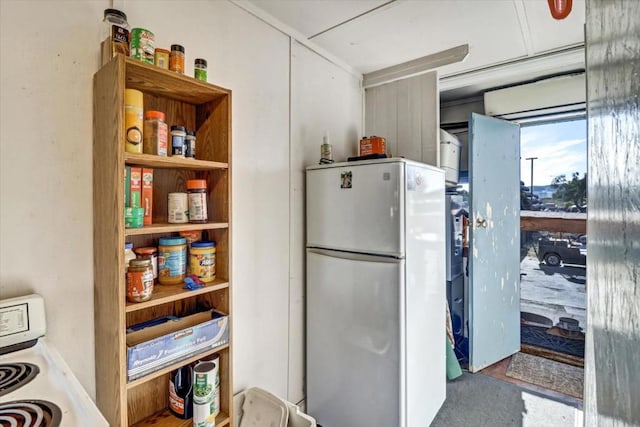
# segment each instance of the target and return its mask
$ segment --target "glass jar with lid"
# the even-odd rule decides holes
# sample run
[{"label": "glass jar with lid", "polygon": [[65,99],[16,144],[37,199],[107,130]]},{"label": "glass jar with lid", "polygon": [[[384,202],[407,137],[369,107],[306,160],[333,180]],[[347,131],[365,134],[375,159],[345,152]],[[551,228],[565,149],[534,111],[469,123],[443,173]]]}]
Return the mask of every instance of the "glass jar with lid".
[{"label": "glass jar with lid", "polygon": [[150,299],[154,288],[153,281],[153,273],[151,261],[150,259],[132,259],[129,263],[127,275],[127,298],[129,301],[138,303],[146,301]]}]

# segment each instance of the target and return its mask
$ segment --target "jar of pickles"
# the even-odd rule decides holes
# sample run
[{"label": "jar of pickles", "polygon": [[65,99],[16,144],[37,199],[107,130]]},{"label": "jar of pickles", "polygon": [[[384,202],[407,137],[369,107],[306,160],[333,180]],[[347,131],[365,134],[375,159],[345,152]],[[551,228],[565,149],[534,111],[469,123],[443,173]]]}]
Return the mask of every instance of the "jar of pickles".
[{"label": "jar of pickles", "polygon": [[151,260],[145,259],[132,259],[129,263],[127,274],[127,298],[129,301],[138,303],[146,301],[150,299],[153,291],[153,273]]}]

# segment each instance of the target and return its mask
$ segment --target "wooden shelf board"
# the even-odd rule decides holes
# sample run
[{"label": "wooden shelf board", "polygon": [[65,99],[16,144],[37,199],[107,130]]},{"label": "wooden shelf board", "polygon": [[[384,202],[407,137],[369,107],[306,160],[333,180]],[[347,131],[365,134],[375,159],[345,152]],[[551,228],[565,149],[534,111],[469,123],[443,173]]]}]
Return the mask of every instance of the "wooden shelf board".
[{"label": "wooden shelf board", "polygon": [[[193,423],[192,419],[183,420],[176,417],[171,413],[169,409],[165,409],[156,413],[142,421],[134,425],[134,427],[154,426],[155,427],[190,427]],[[230,418],[225,412],[220,412],[216,417],[215,426],[218,427],[228,426],[230,422]]]},{"label": "wooden shelf board", "polygon": [[151,300],[140,303],[135,303],[127,302],[125,310],[128,313],[148,308],[159,305],[184,299],[191,297],[221,290],[229,287],[229,282],[222,280],[216,280],[213,282],[208,284],[202,288],[194,290],[189,290],[183,289],[184,283],[176,285],[167,285],[155,284]]},{"label": "wooden shelf board", "polygon": [[551,212],[529,211],[523,210],[520,214],[521,226],[521,231],[539,231],[562,232],[582,234],[586,234],[587,213]]},{"label": "wooden shelf board", "polygon": [[196,361],[229,348],[229,343],[215,348],[208,350],[186,359],[182,360],[164,368],[127,383],[127,389],[131,389],[168,373],[178,368]]},{"label": "wooden shelf board", "polygon": [[163,69],[153,65],[147,64],[129,57],[125,57],[126,77],[126,87],[196,105],[203,104],[230,95],[231,91],[227,89],[205,82],[198,80],[186,75]]},{"label": "wooden shelf board", "polygon": [[165,168],[178,169],[199,170],[204,171],[209,170],[224,169],[228,169],[228,163],[208,161],[188,158],[184,158],[169,156],[160,156],[149,154],[141,154],[124,152],[124,156],[125,164],[139,166],[154,168]]},{"label": "wooden shelf board", "polygon": [[145,226],[141,228],[129,228],[125,229],[125,236],[142,235],[164,233],[183,231],[192,231],[216,229],[228,228],[229,224],[225,222],[217,223],[193,224],[189,223],[181,224],[170,224],[166,223],[154,224],[149,226]]}]

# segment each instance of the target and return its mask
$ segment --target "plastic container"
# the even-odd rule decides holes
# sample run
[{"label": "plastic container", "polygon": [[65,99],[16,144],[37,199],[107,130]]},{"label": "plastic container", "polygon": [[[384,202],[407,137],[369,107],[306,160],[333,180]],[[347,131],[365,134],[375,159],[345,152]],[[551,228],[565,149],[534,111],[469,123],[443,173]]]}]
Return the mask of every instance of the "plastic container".
[{"label": "plastic container", "polygon": [[172,156],[184,157],[185,154],[184,149],[184,145],[186,136],[186,132],[184,126],[177,126],[173,125],[175,126],[171,126],[171,136]]},{"label": "plastic container", "polygon": [[135,256],[139,259],[146,259],[151,261],[154,283],[157,279],[158,275],[158,259],[157,248],[153,247],[143,247],[141,248],[137,248],[133,251]]},{"label": "plastic container", "polygon": [[102,28],[101,46],[102,65],[106,64],[109,60],[117,54],[129,55],[129,31],[130,27],[127,21],[127,17],[125,13],[116,9],[105,9]]},{"label": "plastic container", "polygon": [[146,301],[150,299],[153,291],[153,274],[150,260],[146,260],[132,259],[129,263],[127,274],[127,298],[129,301],[138,303]]},{"label": "plastic container", "polygon": [[125,222],[125,228],[142,228],[144,225],[144,208],[140,207],[126,207],[124,216]]},{"label": "plastic container", "polygon": [[170,59],[169,64],[169,70],[180,73],[184,73],[185,67],[185,50],[183,46],[176,44],[171,45]]},{"label": "plastic container", "polygon": [[133,89],[125,89],[125,151],[132,153],[142,153],[143,145],[143,94],[141,91]]},{"label": "plastic container", "polygon": [[168,70],[169,68],[170,51],[165,49],[160,48],[156,48],[154,54],[154,64],[158,67]]},{"label": "plastic container", "polygon": [[216,243],[213,241],[200,241],[191,243],[189,250],[189,269],[190,273],[195,275],[203,282],[208,283],[215,280],[216,259]]},{"label": "plastic container", "polygon": [[197,58],[194,62],[194,78],[198,80],[205,81],[206,83],[207,79],[207,62],[206,60],[201,58]]},{"label": "plastic container", "polygon": [[187,158],[195,158],[196,140],[195,132],[193,131],[187,131],[186,133],[185,146],[184,150],[186,159]]},{"label": "plastic container", "polygon": [[168,127],[165,121],[165,114],[159,111],[149,110],[145,112],[143,139],[144,140],[143,149],[144,153],[162,156],[167,156]]},{"label": "plastic container", "polygon": [[265,425],[276,427],[288,427],[289,409],[285,401],[266,391],[258,388],[250,388],[245,392],[244,401],[242,407],[242,414],[240,422],[240,427],[259,426]]},{"label": "plastic container", "polygon": [[160,238],[158,250],[158,280],[160,284],[165,285],[181,284],[186,276],[186,239],[181,237],[174,238]]},{"label": "plastic container", "polygon": [[[266,393],[277,399],[281,400],[286,406],[288,410],[288,427],[317,427],[316,420],[312,417],[302,412],[298,406],[292,403],[272,395],[266,391],[256,387],[252,387],[235,395],[233,401],[234,427],[251,425],[249,415],[245,421],[244,415],[245,403],[247,404],[247,412],[255,414],[256,409],[251,406],[261,402],[247,401],[248,398],[256,398],[258,395],[258,400],[262,400],[262,395]],[[262,421],[262,409],[257,409],[258,414],[260,414]]]},{"label": "plastic container", "polygon": [[131,259],[135,259],[137,258],[136,253],[134,253],[133,247],[133,243],[129,242],[125,242],[125,250],[124,254],[125,260],[125,265],[129,266],[129,262]]},{"label": "plastic container", "polygon": [[187,193],[168,193],[168,223],[188,223],[189,219]]},{"label": "plastic container", "polygon": [[154,64],[155,42],[154,33],[144,28],[134,28],[131,30],[130,45],[130,56],[136,59],[149,64]]},{"label": "plastic container", "polygon": [[440,132],[440,166],[445,172],[445,181],[450,184],[457,184],[459,179],[459,170],[461,142],[453,135],[441,129]]},{"label": "plastic container", "polygon": [[126,282],[127,272],[129,264],[129,263],[132,259],[136,259],[137,257],[133,250],[133,243],[129,242],[125,242],[125,246],[124,259],[125,260],[124,267],[124,272],[125,284]]},{"label": "plastic container", "polygon": [[200,241],[202,238],[202,231],[200,230],[190,230],[188,231],[180,231],[179,234],[182,237],[186,238],[187,242],[188,247],[189,246],[194,242]]},{"label": "plastic container", "polygon": [[201,180],[187,180],[188,199],[189,221],[191,223],[205,223],[208,221],[207,204],[207,189],[206,180]]}]

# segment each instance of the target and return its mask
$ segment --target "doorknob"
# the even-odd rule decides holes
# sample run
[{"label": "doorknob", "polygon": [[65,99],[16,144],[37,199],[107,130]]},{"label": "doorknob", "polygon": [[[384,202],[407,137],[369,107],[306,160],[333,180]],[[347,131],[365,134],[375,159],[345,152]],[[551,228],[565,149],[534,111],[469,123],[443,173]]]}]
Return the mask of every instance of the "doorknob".
[{"label": "doorknob", "polygon": [[487,227],[487,223],[486,219],[482,219],[479,217],[477,218],[476,219],[476,228],[485,228]]}]

